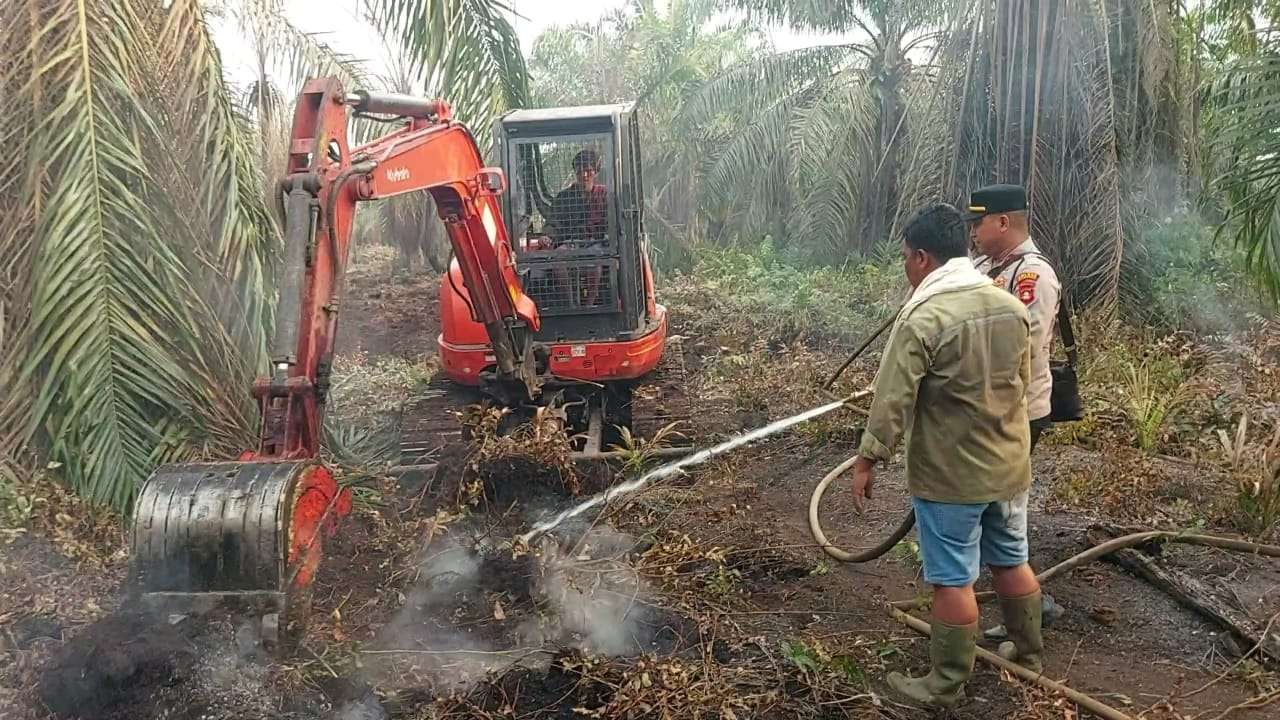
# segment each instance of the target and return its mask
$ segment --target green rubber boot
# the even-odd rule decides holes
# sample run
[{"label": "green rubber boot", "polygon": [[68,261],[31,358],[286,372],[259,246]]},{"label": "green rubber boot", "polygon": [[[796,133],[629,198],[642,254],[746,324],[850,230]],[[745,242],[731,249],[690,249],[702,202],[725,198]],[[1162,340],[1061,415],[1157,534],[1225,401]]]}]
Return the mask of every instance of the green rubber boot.
[{"label": "green rubber boot", "polygon": [[1010,641],[1002,643],[998,649],[998,654],[1005,659],[1016,662],[1029,670],[1039,673],[1043,671],[1042,606],[1041,593],[1038,591],[1029,595],[1013,598],[1000,598],[999,600]]},{"label": "green rubber boot", "polygon": [[979,631],[977,622],[966,626],[951,626],[935,621],[932,626],[930,646],[931,672],[922,678],[911,678],[895,672],[888,675],[888,683],[894,690],[920,703],[950,708],[965,698],[963,686],[971,676],[976,656],[976,642]]}]

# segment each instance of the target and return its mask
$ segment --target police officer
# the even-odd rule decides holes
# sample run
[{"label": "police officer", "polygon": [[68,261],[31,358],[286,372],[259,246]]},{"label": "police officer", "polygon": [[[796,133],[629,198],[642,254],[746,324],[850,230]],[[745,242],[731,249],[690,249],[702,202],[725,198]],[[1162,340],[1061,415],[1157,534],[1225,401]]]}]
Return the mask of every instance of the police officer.
[{"label": "police officer", "polygon": [[[1031,447],[1033,451],[1041,435],[1050,424],[1052,378],[1050,370],[1050,356],[1061,291],[1061,286],[1055,270],[1030,237],[1026,190],[1020,185],[996,184],[972,191],[967,209],[971,241],[976,252],[975,267],[992,278],[995,285],[1010,292],[1026,306],[1030,317],[1031,345],[1031,374],[1027,398],[1031,430]],[[1043,594],[1043,624],[1047,626],[1063,612],[1048,594]],[[1003,635],[1003,628],[996,628],[986,633],[990,637]]]}]

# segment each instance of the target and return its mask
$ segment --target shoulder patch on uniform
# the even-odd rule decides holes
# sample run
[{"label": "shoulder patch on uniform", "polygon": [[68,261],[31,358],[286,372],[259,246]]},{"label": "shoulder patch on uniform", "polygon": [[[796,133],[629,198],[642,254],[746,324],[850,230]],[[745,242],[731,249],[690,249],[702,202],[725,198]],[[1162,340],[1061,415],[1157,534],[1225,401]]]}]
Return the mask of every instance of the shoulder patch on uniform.
[{"label": "shoulder patch on uniform", "polygon": [[[1035,273],[1022,273],[1014,286],[1014,292],[1024,305],[1028,305],[1034,302],[1036,295],[1036,281],[1039,276]],[[1030,274],[1030,278],[1026,277]]]},{"label": "shoulder patch on uniform", "polygon": [[1021,283],[1028,280],[1033,282],[1039,279],[1040,275],[1039,273],[1030,271],[1019,273],[1016,279],[1015,283]]}]

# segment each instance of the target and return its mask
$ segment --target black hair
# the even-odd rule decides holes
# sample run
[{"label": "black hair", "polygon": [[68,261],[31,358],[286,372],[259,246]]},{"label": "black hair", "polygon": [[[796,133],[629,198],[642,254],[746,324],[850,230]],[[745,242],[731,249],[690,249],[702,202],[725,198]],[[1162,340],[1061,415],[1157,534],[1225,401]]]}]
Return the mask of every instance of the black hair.
[{"label": "black hair", "polygon": [[596,150],[589,147],[578,152],[574,157],[572,163],[575,171],[589,168],[598,170],[599,162],[599,156]]},{"label": "black hair", "polygon": [[967,227],[959,210],[949,204],[937,203],[923,208],[916,212],[904,228],[903,235],[906,245],[913,250],[923,250],[932,256],[941,264],[955,258],[966,256],[969,248],[969,241]]}]

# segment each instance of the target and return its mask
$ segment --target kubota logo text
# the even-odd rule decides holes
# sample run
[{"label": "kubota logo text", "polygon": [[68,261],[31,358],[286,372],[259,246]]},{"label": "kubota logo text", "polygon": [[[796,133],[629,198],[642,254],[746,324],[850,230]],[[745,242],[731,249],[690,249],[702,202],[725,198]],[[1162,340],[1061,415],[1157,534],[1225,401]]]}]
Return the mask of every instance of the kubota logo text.
[{"label": "kubota logo text", "polygon": [[400,182],[409,179],[410,173],[408,169],[404,167],[389,168],[385,174],[388,181],[391,182]]}]

